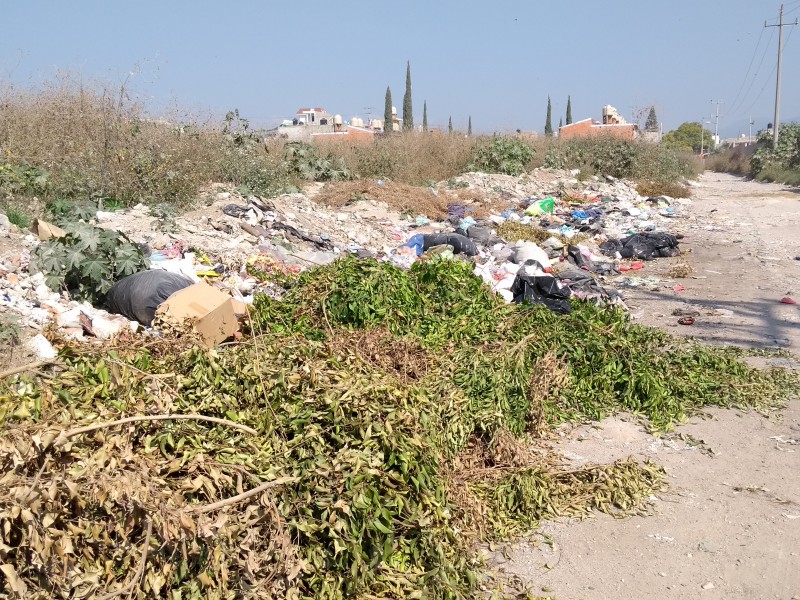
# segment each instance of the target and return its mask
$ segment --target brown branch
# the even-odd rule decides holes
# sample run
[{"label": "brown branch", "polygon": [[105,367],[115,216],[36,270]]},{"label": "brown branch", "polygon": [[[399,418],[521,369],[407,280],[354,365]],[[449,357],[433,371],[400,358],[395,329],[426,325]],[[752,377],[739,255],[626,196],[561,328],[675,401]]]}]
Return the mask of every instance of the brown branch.
[{"label": "brown branch", "polygon": [[283,477],[278,479],[262,484],[250,490],[237,495],[211,504],[195,506],[186,509],[188,513],[204,513],[213,511],[242,501],[260,493],[270,488],[288,483],[292,483],[299,480],[295,477]]},{"label": "brown branch", "polygon": [[189,420],[206,421],[227,426],[241,430],[252,435],[258,435],[257,431],[247,426],[224,419],[197,414],[171,414],[167,415],[157,415],[128,417],[114,421],[99,423],[74,429],[68,430],[64,435],[68,438],[100,429],[108,428],[129,423],[149,421],[174,420]]},{"label": "brown branch", "polygon": [[148,520],[148,524],[139,564],[136,574],[129,583],[122,588],[114,592],[98,597],[97,600],[109,600],[112,598],[118,597],[131,590],[140,582],[143,575],[147,560],[149,545],[153,527],[152,520]]},{"label": "brown branch", "polygon": [[0,372],[0,380],[10,376],[21,373],[31,370],[35,370],[42,366],[54,363],[55,360],[50,359],[48,360],[42,360],[31,363],[18,367],[13,368],[2,372]]}]

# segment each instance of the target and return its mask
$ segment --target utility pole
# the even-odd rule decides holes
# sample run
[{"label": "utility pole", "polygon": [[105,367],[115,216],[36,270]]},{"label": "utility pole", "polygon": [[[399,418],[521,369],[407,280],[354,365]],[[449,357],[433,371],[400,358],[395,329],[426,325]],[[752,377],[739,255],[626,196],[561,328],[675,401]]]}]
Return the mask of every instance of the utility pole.
[{"label": "utility pole", "polygon": [[754,123],[754,122],[751,115],[749,122],[749,133],[748,140],[751,144],[752,142],[752,127]]},{"label": "utility pole", "polygon": [[[718,128],[719,122],[719,105],[724,102],[718,99],[716,102],[716,114],[711,116],[715,117],[715,133],[714,138],[715,144],[719,144]],[[711,100],[712,106],[716,101]]]},{"label": "utility pole", "polygon": [[782,54],[782,34],[784,26],[794,26],[798,24],[797,18],[794,23],[783,23],[784,5],[781,4],[778,24],[770,25],[765,22],[765,27],[779,27],[778,48],[777,71],[776,86],[775,109],[773,127],[773,144],[777,145],[779,134],[779,122],[780,102],[781,80]]}]

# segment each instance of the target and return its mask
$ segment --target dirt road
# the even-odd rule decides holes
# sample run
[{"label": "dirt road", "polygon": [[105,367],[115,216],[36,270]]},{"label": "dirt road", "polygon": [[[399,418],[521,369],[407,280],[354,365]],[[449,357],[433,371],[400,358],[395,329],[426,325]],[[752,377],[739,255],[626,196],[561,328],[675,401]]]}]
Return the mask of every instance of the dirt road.
[{"label": "dirt road", "polygon": [[[707,418],[695,418],[677,429],[676,435],[659,438],[649,435],[635,419],[622,415],[565,432],[559,448],[574,464],[611,461],[633,455],[642,459],[649,457],[667,469],[669,490],[653,498],[653,516],[617,520],[603,515],[581,522],[546,523],[541,535],[507,550],[508,559],[494,555],[497,565],[531,583],[534,592],[560,600],[595,599],[800,599],[800,400],[795,400],[774,419],[728,410],[711,410]],[[688,257],[652,262],[635,275],[659,278],[661,282],[629,291],[627,301],[637,321],[713,343],[785,348],[796,355],[800,350],[800,305],[781,304],[782,297],[800,298],[800,189],[748,182],[732,176],[706,173],[695,188],[690,217],[676,223],[675,229],[686,234],[681,246],[691,250],[687,260],[695,270],[689,278],[674,280],[665,273]],[[675,309],[697,312],[694,326],[678,326]],[[797,368],[796,360],[763,357],[759,362],[788,365]],[[682,285],[686,291],[673,291],[673,285]]]}]

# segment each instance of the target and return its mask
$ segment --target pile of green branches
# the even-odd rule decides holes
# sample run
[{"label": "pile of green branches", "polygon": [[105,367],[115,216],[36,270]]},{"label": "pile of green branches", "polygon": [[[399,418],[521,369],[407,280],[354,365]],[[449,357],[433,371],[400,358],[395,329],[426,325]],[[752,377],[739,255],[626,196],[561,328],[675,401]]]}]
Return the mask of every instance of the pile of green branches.
[{"label": "pile of green branches", "polygon": [[664,334],[630,324],[620,312],[577,304],[572,315],[559,316],[537,307],[506,306],[497,300],[463,262],[445,261],[418,263],[408,272],[374,261],[347,259],[298,276],[280,302],[259,297],[250,334],[241,343],[213,352],[190,347],[176,353],[174,340],[124,339],[111,348],[62,347],[60,376],[0,382],[0,550],[7,594],[27,598],[117,596],[131,592],[142,598],[474,598],[486,584],[474,544],[481,539],[508,539],[530,530],[542,519],[563,515],[585,516],[595,509],[620,515],[646,509],[647,498],[664,484],[659,467],[630,460],[566,471],[530,448],[534,439],[565,419],[597,418],[617,410],[635,411],[663,428],[708,404],[767,407],[778,404],[798,383],[782,371],[753,371],[727,351],[680,344]]}]

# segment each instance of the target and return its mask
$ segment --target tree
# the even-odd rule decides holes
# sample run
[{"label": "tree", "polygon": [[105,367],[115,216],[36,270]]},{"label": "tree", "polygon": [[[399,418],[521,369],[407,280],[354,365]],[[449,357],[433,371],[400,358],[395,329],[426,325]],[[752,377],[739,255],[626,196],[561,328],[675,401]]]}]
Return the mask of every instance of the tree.
[{"label": "tree", "polygon": [[713,133],[703,128],[699,122],[685,122],[676,129],[665,134],[661,142],[666,146],[679,150],[690,152],[700,152],[701,148],[701,144],[704,151],[713,149],[714,145]]},{"label": "tree", "polygon": [[563,123],[561,118],[560,117],[559,124],[559,132],[562,127],[563,127]]},{"label": "tree", "polygon": [[548,96],[547,110],[546,117],[546,121],[545,125],[544,132],[546,136],[553,136],[552,119],[552,110],[550,97]]},{"label": "tree", "polygon": [[392,99],[391,94],[390,88],[388,85],[387,87],[385,99],[384,124],[384,132],[389,132],[393,131]]},{"label": "tree", "polygon": [[470,136],[472,135],[472,128],[471,115],[470,115],[468,120],[468,124],[467,135]]},{"label": "tree", "polygon": [[423,121],[422,123],[423,131],[428,131],[427,107],[426,101],[424,101],[423,108]]},{"label": "tree", "polygon": [[449,133],[453,133],[452,118],[453,117],[449,117],[448,126],[448,131]]},{"label": "tree", "polygon": [[568,101],[566,111],[566,124],[569,125],[573,123],[571,104],[571,98],[568,94]]},{"label": "tree", "polygon": [[650,132],[657,132],[659,129],[658,122],[654,106],[651,106],[646,122],[645,127],[645,131]]},{"label": "tree", "polygon": [[410,61],[407,62],[406,87],[403,102],[403,130],[413,130],[414,126],[412,103],[412,92],[410,68]]}]

